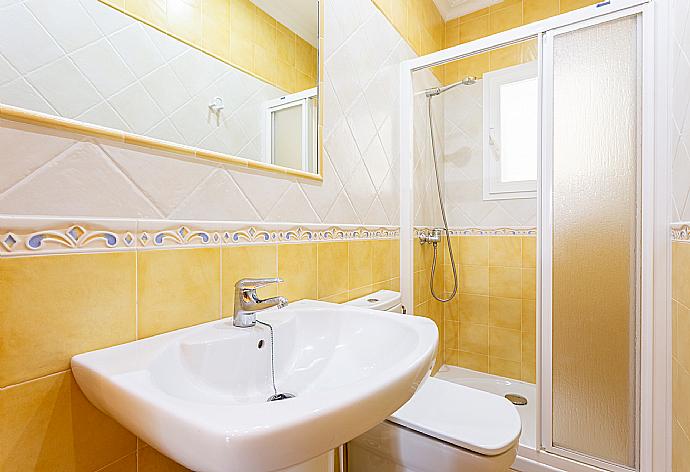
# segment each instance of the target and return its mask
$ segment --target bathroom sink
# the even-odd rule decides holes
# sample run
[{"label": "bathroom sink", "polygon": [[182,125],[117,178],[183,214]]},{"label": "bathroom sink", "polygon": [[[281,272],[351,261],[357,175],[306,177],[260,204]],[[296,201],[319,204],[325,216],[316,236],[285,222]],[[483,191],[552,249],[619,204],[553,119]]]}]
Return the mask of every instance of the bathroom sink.
[{"label": "bathroom sink", "polygon": [[394,314],[321,302],[302,301],[283,309],[260,312],[256,318],[273,326],[275,345],[275,379],[278,392],[294,394],[294,398],[267,402],[274,393],[271,380],[271,336],[268,327],[238,328],[232,326],[232,319],[224,319],[73,357],[72,368],[78,384],[92,403],[152,446],[186,467],[199,472],[228,471],[268,471],[284,469],[319,456],[365,432],[388,417],[406,402],[429,373],[436,351],[438,335],[434,322],[426,318]]}]

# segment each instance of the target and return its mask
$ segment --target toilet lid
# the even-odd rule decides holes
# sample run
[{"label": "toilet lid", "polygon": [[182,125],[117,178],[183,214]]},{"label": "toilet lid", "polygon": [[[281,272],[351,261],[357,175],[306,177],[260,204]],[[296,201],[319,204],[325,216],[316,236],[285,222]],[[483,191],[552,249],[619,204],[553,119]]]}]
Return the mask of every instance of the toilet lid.
[{"label": "toilet lid", "polygon": [[409,401],[388,419],[393,422],[424,434],[480,454],[492,456],[503,453],[515,445],[521,432],[521,421],[516,408],[505,398],[479,390],[430,377],[424,383]]},{"label": "toilet lid", "polygon": [[347,302],[344,304],[363,308],[367,308],[376,310],[385,311],[398,306],[401,302],[401,296],[399,292],[388,290],[381,290]]}]

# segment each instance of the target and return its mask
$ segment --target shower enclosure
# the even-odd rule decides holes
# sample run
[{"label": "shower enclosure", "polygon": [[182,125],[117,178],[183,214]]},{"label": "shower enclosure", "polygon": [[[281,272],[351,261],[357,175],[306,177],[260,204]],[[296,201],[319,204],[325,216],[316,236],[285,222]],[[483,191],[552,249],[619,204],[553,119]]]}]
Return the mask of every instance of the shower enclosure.
[{"label": "shower enclosure", "polygon": [[401,77],[401,289],[404,303],[416,314],[436,320],[442,338],[435,376],[501,394],[513,393],[524,422],[517,467],[536,471],[547,464],[572,470],[655,470],[650,437],[654,419],[650,363],[656,354],[651,342],[654,305],[653,271],[665,268],[654,262],[654,230],[652,209],[664,189],[655,186],[654,116],[653,5],[645,2],[626,1],[600,4],[476,40],[403,63]]}]

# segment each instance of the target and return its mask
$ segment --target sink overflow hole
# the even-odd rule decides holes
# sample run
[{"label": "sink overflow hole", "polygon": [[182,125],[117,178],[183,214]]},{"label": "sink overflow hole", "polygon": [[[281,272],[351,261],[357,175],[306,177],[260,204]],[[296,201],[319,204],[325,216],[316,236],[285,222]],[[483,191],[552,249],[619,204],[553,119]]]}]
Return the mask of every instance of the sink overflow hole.
[{"label": "sink overflow hole", "polygon": [[522,406],[527,405],[528,401],[526,397],[516,394],[515,394],[510,393],[505,395],[505,398],[515,405],[520,406]]},{"label": "sink overflow hole", "polygon": [[258,345],[258,349],[262,349],[263,348],[265,343],[263,339],[261,339],[260,341],[259,339]]}]

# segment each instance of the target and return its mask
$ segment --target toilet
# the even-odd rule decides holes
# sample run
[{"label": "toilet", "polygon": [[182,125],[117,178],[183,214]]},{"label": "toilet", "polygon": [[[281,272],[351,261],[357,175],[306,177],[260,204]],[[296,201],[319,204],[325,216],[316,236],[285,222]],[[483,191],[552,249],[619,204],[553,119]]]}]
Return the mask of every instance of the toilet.
[{"label": "toilet", "polygon": [[[382,423],[348,443],[348,469],[352,472],[500,472],[508,471],[515,460],[521,428],[520,417],[515,407],[505,398],[486,392],[429,377],[407,403]],[[401,298],[398,292],[382,290],[346,303],[355,306],[402,313]]]}]

